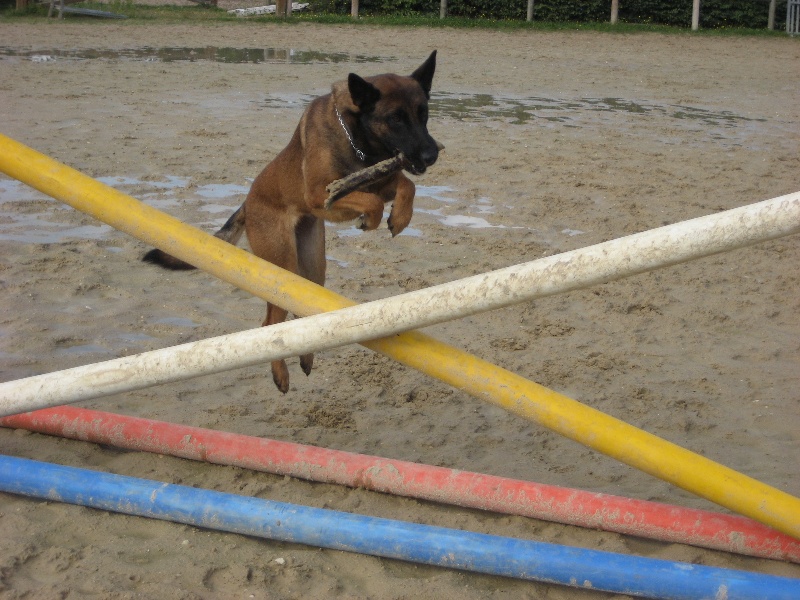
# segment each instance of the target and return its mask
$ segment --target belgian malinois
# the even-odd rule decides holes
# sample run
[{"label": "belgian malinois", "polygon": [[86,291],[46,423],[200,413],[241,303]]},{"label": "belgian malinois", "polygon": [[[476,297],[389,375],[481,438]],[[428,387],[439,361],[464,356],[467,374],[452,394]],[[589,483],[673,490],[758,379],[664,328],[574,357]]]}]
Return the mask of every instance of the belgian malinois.
[{"label": "belgian malinois", "polygon": [[[344,196],[326,209],[326,187],[332,182],[401,153],[405,157],[403,168],[416,176],[423,173],[438,159],[439,146],[427,131],[428,105],[436,58],[436,50],[409,76],[386,74],[363,78],[351,72],[347,80],[333,84],[331,92],[312,101],[304,113],[288,146],[273,159],[255,179],[244,202],[215,235],[235,245],[245,230],[254,255],[324,286],[326,270],[324,221],[339,222],[356,220],[362,230],[376,229],[381,223],[385,203],[393,202],[387,224],[393,237],[409,224],[413,213],[414,183],[400,171]],[[195,267],[154,248],[142,259],[172,269],[190,269]],[[289,375],[285,360],[272,362],[273,379],[280,392],[287,393],[289,386]],[[268,302],[264,326],[285,321],[287,311]],[[301,368],[308,375],[313,365],[313,353],[300,357]]]}]

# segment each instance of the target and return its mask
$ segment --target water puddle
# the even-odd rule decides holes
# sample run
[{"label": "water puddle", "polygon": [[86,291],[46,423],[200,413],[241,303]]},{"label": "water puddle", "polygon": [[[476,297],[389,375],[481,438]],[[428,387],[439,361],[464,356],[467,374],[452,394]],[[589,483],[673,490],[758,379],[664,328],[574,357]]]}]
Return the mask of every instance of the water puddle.
[{"label": "water puddle", "polygon": [[96,355],[112,355],[111,351],[103,346],[95,344],[83,344],[79,345],[57,348],[54,353],[57,356],[71,356],[69,355],[80,356],[89,354]]},{"label": "water puddle", "polygon": [[292,93],[274,93],[267,95],[257,102],[258,107],[262,108],[279,109],[303,109],[317,96],[312,94]]},{"label": "water puddle", "polygon": [[[68,240],[103,240],[111,237],[115,230],[111,227],[93,220],[89,217],[79,217],[88,222],[75,225],[76,212],[70,208],[18,181],[10,179],[0,179],[0,241],[47,244],[64,242]],[[210,184],[192,187],[189,177],[166,176],[160,180],[145,180],[124,176],[97,177],[100,182],[131,195],[154,207],[168,212],[186,203],[202,212],[210,214],[209,221],[195,224],[210,228],[221,226],[244,198],[250,185],[228,184]],[[230,200],[230,205],[212,201]]]},{"label": "water puddle", "polygon": [[172,176],[166,175],[162,181],[154,180],[145,181],[131,177],[119,176],[100,177],[95,179],[100,182],[115,188],[120,188],[127,186],[145,185],[158,190],[172,190],[186,187],[190,184],[190,179],[184,177]]},{"label": "water puddle", "polygon": [[87,224],[75,224],[71,222],[69,208],[54,202],[48,197],[16,180],[0,179],[0,240],[16,242],[35,243],[51,243],[68,239],[104,239],[114,230],[109,226],[98,222]]},{"label": "water puddle", "polygon": [[39,63],[55,61],[59,59],[80,60],[93,60],[97,59],[154,62],[190,62],[205,61],[234,64],[326,64],[349,63],[379,63],[395,61],[397,58],[376,56],[345,52],[330,53],[311,50],[276,48],[241,48],[208,46],[204,47],[145,47],[125,49],[80,49],[58,48],[34,51],[4,46],[0,46],[0,58],[24,58]]},{"label": "water puddle", "polygon": [[[452,214],[452,205],[459,200],[456,190],[448,186],[429,186],[417,185],[414,212],[414,222],[418,227],[410,226],[398,235],[422,238],[427,224],[434,222],[447,227],[475,229],[487,229],[491,228],[504,229],[510,228],[502,224],[492,223],[484,217],[495,213],[496,208],[488,198],[480,198],[477,203],[468,207],[466,212],[474,214]],[[337,236],[343,238],[359,236],[366,233],[352,225],[344,227],[338,225],[328,224],[330,228],[334,229]],[[443,203],[443,207],[431,208],[424,207],[430,204],[427,200]],[[389,212],[384,212],[384,220],[389,217]],[[512,227],[516,229],[528,229],[524,227]]]},{"label": "water puddle", "polygon": [[156,324],[161,324],[179,327],[183,327],[192,328],[197,327],[200,325],[190,319],[183,317],[164,317],[154,320],[150,322]]},{"label": "water puddle", "polygon": [[82,343],[72,343],[66,342],[55,349],[55,355],[60,356],[65,356],[102,355],[113,356],[126,349],[131,346],[140,347],[147,343],[153,342],[157,342],[157,338],[142,333],[125,331],[119,332],[110,332],[103,339],[96,342]]},{"label": "water puddle", "polygon": [[[198,195],[205,198],[224,199],[234,197],[238,195],[245,195],[248,193],[250,186],[235,184],[208,184],[198,188],[195,192]],[[225,210],[229,210],[229,207],[225,207]]]},{"label": "water puddle", "polygon": [[651,103],[613,97],[597,98],[557,99],[533,96],[523,97],[482,94],[458,94],[441,92],[431,94],[431,118],[444,117],[464,121],[480,121],[488,118],[504,121],[513,125],[524,125],[537,120],[561,123],[567,126],[579,126],[587,115],[614,114],[626,116],[651,115],[686,121],[691,121],[714,127],[733,127],[752,122],[765,122],[767,119],[753,119],[727,111],[714,111],[692,106]]},{"label": "water puddle", "polygon": [[345,261],[334,257],[330,255],[326,255],[326,260],[334,263],[338,266],[342,268],[346,268],[350,265],[349,261]]},{"label": "water puddle", "polygon": [[[431,99],[431,114],[433,119],[453,119],[466,122],[501,123],[514,126],[539,125],[554,127],[582,127],[611,126],[629,129],[641,119],[665,119],[692,136],[701,130],[707,139],[740,145],[744,136],[755,127],[762,126],[768,119],[748,117],[725,110],[716,110],[681,104],[658,103],[629,98],[601,97],[553,98],[555,97],[470,93],[434,92]],[[293,48],[259,47],[245,48],[209,46],[191,47],[144,47],[121,49],[57,48],[32,50],[0,45],[0,59],[17,60],[46,63],[61,60],[111,60],[157,62],[190,62],[205,61],[232,64],[297,64],[382,63],[398,61],[396,57],[369,55],[352,52],[327,52]],[[306,94],[278,94],[269,94],[256,102],[258,106],[270,108],[289,108],[304,107],[314,96]],[[677,135],[674,140],[665,140],[665,143],[683,143]]]},{"label": "water puddle", "polygon": [[451,196],[454,191],[454,189],[448,186],[430,186],[416,185],[416,195],[419,197],[426,197],[440,202],[451,203],[455,202],[458,199]]},{"label": "water puddle", "polygon": [[[691,136],[693,140],[711,140],[722,145],[739,146],[744,145],[750,134],[767,126],[783,129],[785,124],[771,122],[765,118],[746,117],[732,112],[678,104],[664,104],[612,97],[594,98],[590,97],[569,99],[527,96],[432,92],[430,105],[432,121],[452,119],[457,121],[490,125],[501,124],[508,126],[535,126],[593,129],[612,127],[616,130],[632,131],[633,126],[646,121],[646,127],[649,132],[655,121],[661,123],[665,121],[677,132],[672,139],[664,139],[664,143],[684,143],[685,136]],[[303,108],[316,97],[309,94],[277,94],[268,94],[256,103],[259,107],[272,109]]]},{"label": "water puddle", "polygon": [[[0,179],[0,241],[31,243],[60,243],[70,240],[98,240],[111,238],[115,230],[107,225],[95,222],[75,224],[76,211],[15,180]],[[223,225],[248,192],[250,184],[209,184],[193,187],[189,178],[168,176],[158,180],[142,180],[124,175],[97,178],[103,183],[136,197],[151,206],[175,214],[176,208],[193,210],[208,215],[207,219],[195,217],[191,223],[209,232]],[[435,223],[448,227],[471,229],[509,228],[491,220],[498,208],[486,197],[460,211],[453,207],[460,199],[456,190],[447,186],[430,186],[418,185],[414,224],[406,228],[400,235],[423,238],[428,224]],[[356,237],[365,233],[352,224],[328,224],[329,230],[339,237]],[[576,230],[564,230],[563,234],[571,236],[583,233]],[[384,220],[389,216],[387,207]]]},{"label": "water puddle", "polygon": [[[432,92],[430,106],[432,120],[447,118],[465,122],[501,121],[511,125],[527,125],[537,122],[543,124],[558,124],[568,127],[585,127],[603,117],[616,116],[623,118],[653,116],[713,128],[735,129],[758,123],[766,123],[768,119],[747,117],[728,111],[715,111],[693,106],[651,103],[611,97],[601,98],[560,99],[531,96],[527,97],[482,94],[460,94],[444,92]],[[258,104],[266,108],[289,108],[306,106],[315,96],[307,94],[271,94],[264,97]]]},{"label": "water puddle", "polygon": [[191,180],[185,177],[171,176],[167,175],[161,180],[141,180],[133,177],[117,176],[97,177],[97,181],[128,194],[154,207],[167,212],[180,204],[178,194],[179,190],[185,190],[189,187]]},{"label": "water puddle", "polygon": [[483,218],[464,215],[452,215],[443,217],[438,221],[446,226],[453,227],[482,228],[505,228],[505,225],[493,225]]},{"label": "water puddle", "polygon": [[[454,195],[456,190],[447,186],[417,186],[417,198],[425,198],[444,203],[445,206],[434,209],[415,207],[415,212],[429,215],[442,225],[449,227],[462,227],[475,229],[494,228],[508,228],[504,225],[491,223],[483,216],[474,216],[474,214],[446,214],[452,209],[448,206],[459,200]],[[480,198],[477,203],[466,208],[468,212],[487,216],[495,213],[495,207],[488,198]]]}]

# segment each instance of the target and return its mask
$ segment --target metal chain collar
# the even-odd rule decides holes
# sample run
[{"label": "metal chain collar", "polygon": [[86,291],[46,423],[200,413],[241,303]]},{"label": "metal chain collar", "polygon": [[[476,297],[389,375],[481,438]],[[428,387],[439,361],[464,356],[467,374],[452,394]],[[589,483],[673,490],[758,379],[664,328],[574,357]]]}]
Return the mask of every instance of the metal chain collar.
[{"label": "metal chain collar", "polygon": [[363,162],[365,161],[365,153],[358,148],[357,148],[351,135],[342,118],[337,106],[334,103],[335,112],[339,122],[346,136],[352,147],[356,153],[359,159]]}]

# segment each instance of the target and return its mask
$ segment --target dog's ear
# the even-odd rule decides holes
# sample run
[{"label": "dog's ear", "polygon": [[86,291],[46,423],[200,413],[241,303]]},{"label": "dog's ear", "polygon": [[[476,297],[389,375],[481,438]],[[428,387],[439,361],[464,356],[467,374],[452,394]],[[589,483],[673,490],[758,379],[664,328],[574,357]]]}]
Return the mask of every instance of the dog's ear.
[{"label": "dog's ear", "polygon": [[368,113],[372,111],[377,103],[380,99],[381,95],[380,91],[374,86],[356,74],[350,73],[348,77],[348,87],[352,101],[359,109],[362,113]]},{"label": "dog's ear", "polygon": [[418,81],[425,93],[427,97],[429,97],[436,65],[436,58],[437,52],[435,49],[425,62],[412,73],[411,77]]}]

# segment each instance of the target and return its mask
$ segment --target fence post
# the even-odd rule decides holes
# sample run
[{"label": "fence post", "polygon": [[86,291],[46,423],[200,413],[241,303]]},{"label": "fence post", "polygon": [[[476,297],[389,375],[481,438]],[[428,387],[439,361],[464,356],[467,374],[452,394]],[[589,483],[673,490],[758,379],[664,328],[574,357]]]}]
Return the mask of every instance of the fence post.
[{"label": "fence post", "polygon": [[610,24],[615,25],[618,21],[618,16],[619,0],[612,0],[611,5],[611,13]]},{"label": "fence post", "polygon": [[534,0],[528,0],[527,5],[527,10],[526,19],[528,22],[532,22],[533,20],[534,6]]},{"label": "fence post", "polygon": [[768,19],[768,30],[774,30],[775,19],[776,5],[776,0],[770,0],[769,6]]},{"label": "fence post", "polygon": [[796,35],[800,33],[800,0],[787,0],[786,32],[791,35]]},{"label": "fence post", "polygon": [[446,18],[447,14],[447,0],[440,0],[440,10],[439,15],[441,20],[442,19]]},{"label": "fence post", "polygon": [[692,30],[696,32],[699,28],[700,4],[700,0],[693,0],[692,23]]},{"label": "fence post", "polygon": [[358,18],[359,8],[359,0],[351,0],[351,17],[354,18]]}]

